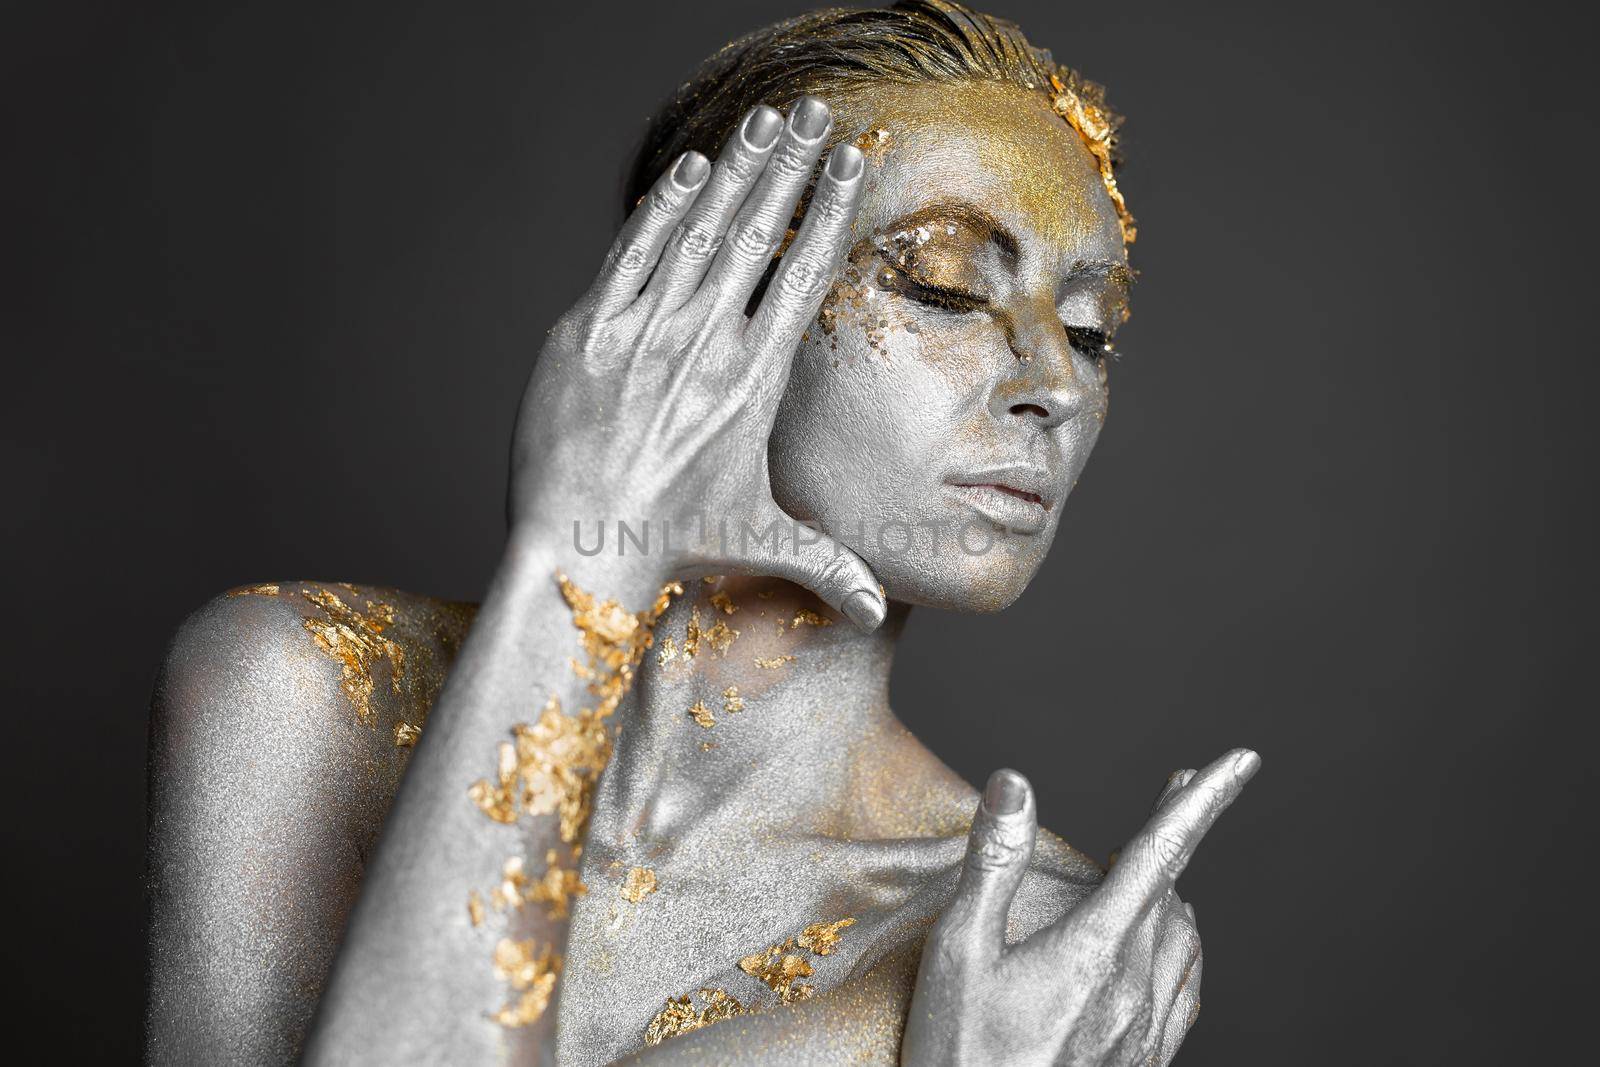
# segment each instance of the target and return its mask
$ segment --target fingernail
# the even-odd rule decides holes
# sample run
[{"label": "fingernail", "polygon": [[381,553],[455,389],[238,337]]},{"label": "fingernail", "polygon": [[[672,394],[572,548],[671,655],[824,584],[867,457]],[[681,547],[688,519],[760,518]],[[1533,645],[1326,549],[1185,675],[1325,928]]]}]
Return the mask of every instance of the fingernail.
[{"label": "fingernail", "polygon": [[680,160],[673,174],[673,180],[680,188],[691,189],[699,185],[704,179],[709,170],[709,163],[706,157],[697,152],[692,151],[685,154]]},{"label": "fingernail", "polygon": [[1250,780],[1260,767],[1261,760],[1258,754],[1253,751],[1247,750],[1235,759],[1234,771],[1241,784]]},{"label": "fingernail", "polygon": [[829,108],[819,98],[807,96],[801,99],[794,107],[792,122],[795,134],[804,141],[813,141],[820,137],[827,128],[830,116]]},{"label": "fingernail", "polygon": [[828,176],[837,181],[848,181],[860,174],[863,166],[863,156],[860,150],[850,145],[841,145],[830,154],[827,169]]},{"label": "fingernail", "polygon": [[773,145],[781,132],[783,121],[781,114],[771,106],[763,105],[755,110],[746,123],[743,137],[750,146],[757,150],[765,150]]},{"label": "fingernail", "polygon": [[1015,771],[1001,769],[993,773],[986,784],[983,796],[983,804],[991,814],[1000,815],[1014,814],[1022,809],[1026,800],[1027,788],[1025,779]]},{"label": "fingernail", "polygon": [[1192,924],[1197,922],[1194,908],[1192,904],[1185,902],[1185,911]]},{"label": "fingernail", "polygon": [[869,632],[876,629],[882,622],[886,614],[886,608],[883,602],[872,593],[864,590],[855,590],[846,597],[841,608],[845,615],[861,628]]}]

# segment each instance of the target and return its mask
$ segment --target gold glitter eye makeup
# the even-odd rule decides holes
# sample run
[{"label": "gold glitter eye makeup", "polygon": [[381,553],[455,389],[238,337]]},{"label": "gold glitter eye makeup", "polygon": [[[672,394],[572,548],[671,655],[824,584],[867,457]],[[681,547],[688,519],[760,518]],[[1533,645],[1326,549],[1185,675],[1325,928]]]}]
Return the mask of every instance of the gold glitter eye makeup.
[{"label": "gold glitter eye makeup", "polygon": [[1118,354],[1105,332],[1096,328],[1067,325],[1065,329],[1070,345],[1081,354],[1097,362],[1109,358],[1116,358]]}]

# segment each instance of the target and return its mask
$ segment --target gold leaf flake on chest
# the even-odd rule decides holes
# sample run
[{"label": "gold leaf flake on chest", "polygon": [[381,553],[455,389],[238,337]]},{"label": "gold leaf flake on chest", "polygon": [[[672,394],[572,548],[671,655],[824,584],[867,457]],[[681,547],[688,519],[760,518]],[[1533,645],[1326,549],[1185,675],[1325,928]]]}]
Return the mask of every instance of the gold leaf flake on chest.
[{"label": "gold leaf flake on chest", "polygon": [[619,889],[620,895],[626,900],[634,904],[642,902],[644,898],[655,892],[658,887],[658,879],[654,870],[646,867],[634,866],[628,872]]},{"label": "gold leaf flake on chest", "polygon": [[645,1045],[658,1046],[662,1041],[691,1032],[744,1013],[743,1007],[738,1000],[721,989],[706,987],[698,990],[698,995],[705,1005],[697,1010],[688,995],[668,999],[666,1005],[648,1024],[645,1034]]}]

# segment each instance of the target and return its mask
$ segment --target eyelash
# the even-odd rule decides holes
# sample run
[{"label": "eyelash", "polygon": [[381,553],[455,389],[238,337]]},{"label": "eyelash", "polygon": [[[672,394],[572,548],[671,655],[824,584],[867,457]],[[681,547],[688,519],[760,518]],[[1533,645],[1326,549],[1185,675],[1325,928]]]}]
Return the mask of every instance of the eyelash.
[{"label": "eyelash", "polygon": [[[988,305],[988,299],[961,290],[925,285],[905,278],[903,290],[906,295],[920,303],[960,314],[982,309]],[[1117,354],[1105,332],[1094,328],[1063,324],[1071,347],[1087,358],[1098,362],[1108,358],[1116,358]]]}]

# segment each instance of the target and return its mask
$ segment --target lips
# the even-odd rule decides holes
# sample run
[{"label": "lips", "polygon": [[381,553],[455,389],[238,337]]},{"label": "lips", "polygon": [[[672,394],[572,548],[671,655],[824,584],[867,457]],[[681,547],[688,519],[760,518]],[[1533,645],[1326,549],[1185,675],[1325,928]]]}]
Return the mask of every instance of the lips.
[{"label": "lips", "polygon": [[1031,468],[1007,468],[951,478],[947,481],[956,496],[986,519],[1021,534],[1033,534],[1044,530],[1053,501],[1049,495],[1050,480],[1044,471]]}]

